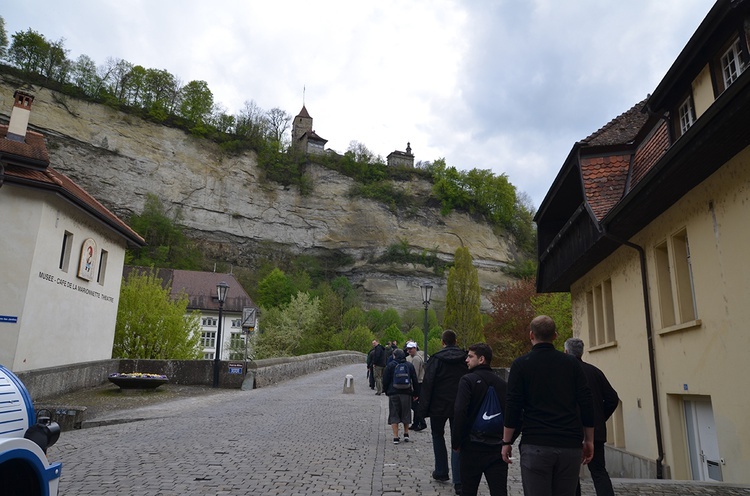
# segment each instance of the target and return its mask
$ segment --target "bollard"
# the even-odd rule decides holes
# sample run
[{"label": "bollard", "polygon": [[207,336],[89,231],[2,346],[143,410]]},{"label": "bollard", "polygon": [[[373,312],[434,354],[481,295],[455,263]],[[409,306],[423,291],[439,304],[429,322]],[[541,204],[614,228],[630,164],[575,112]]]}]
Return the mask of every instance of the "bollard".
[{"label": "bollard", "polygon": [[355,393],[354,386],[354,376],[348,373],[345,377],[343,392],[345,394],[353,394]]}]

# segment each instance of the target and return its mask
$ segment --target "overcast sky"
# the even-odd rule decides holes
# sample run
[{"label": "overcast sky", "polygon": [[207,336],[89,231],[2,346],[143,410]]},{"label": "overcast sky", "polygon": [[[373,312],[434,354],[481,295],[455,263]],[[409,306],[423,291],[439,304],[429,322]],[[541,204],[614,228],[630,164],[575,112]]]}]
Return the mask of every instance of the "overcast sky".
[{"label": "overcast sky", "polygon": [[278,107],[295,117],[304,103],[313,119],[315,132],[328,141],[327,146],[342,153],[356,140],[383,157],[410,144],[418,162],[443,158],[458,169],[488,169],[507,178],[538,207],[575,141],[581,140],[651,93],[715,2],[711,0],[403,0],[269,1],[221,0],[212,2],[189,0],[23,0],[2,8],[8,35],[31,28],[53,41],[63,38],[71,60],[84,53],[102,65],[109,56],[154,69],[165,69],[184,82],[206,80],[217,102],[234,115],[251,99],[265,110]]}]

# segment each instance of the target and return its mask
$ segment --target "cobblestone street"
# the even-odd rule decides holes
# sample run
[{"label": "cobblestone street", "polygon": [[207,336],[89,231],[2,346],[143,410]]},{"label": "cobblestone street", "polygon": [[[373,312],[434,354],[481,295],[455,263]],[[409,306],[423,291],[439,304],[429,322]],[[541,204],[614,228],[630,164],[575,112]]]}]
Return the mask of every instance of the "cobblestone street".
[{"label": "cobblestone street", "polygon": [[[85,423],[83,429],[62,433],[59,442],[48,451],[49,460],[64,463],[59,493],[66,496],[116,494],[177,496],[182,495],[454,495],[453,485],[432,480],[433,456],[429,429],[411,434],[412,442],[393,446],[390,426],[386,425],[388,404],[387,396],[377,396],[367,387],[364,364],[345,366],[305,376],[273,386],[250,391],[224,390],[212,394],[172,400],[136,409],[107,411]],[[693,495],[750,495],[750,486],[736,488],[715,484],[614,479],[617,495],[662,496]],[[522,495],[518,463],[510,466],[509,495]],[[355,376],[355,394],[342,394],[346,374]],[[584,481],[583,495],[595,495],[590,482]],[[483,482],[480,494],[490,494]]]}]

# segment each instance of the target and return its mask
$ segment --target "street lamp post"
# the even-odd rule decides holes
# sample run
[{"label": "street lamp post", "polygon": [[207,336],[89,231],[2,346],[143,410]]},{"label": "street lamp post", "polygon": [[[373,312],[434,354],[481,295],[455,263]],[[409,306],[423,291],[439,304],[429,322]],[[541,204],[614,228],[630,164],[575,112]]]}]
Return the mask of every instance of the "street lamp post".
[{"label": "street lamp post", "polygon": [[223,314],[222,316],[223,305],[225,301],[229,286],[226,282],[223,281],[217,284],[217,295],[219,306],[218,326],[217,331],[213,372],[213,387],[218,387],[219,381],[219,372],[221,357],[221,337]]},{"label": "street lamp post", "polygon": [[423,283],[420,287],[421,289],[422,297],[425,310],[424,315],[424,359],[426,363],[428,356],[428,335],[429,331],[428,322],[428,309],[430,302],[433,286],[427,283]]}]

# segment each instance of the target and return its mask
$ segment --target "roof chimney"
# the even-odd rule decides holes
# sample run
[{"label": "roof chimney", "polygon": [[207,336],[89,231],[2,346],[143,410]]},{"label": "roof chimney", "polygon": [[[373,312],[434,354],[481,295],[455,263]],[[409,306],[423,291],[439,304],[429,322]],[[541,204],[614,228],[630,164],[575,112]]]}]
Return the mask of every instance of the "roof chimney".
[{"label": "roof chimney", "polygon": [[30,94],[17,90],[14,94],[14,104],[10,118],[7,135],[7,139],[20,142],[25,142],[26,134],[30,115],[31,107],[34,97]]}]

